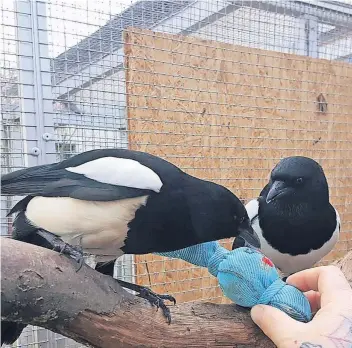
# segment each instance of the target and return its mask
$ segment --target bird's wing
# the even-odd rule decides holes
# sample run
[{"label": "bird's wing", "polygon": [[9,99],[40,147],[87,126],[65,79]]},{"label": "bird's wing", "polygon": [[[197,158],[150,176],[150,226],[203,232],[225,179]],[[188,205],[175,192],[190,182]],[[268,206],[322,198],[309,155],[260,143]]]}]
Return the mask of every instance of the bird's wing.
[{"label": "bird's wing", "polygon": [[81,163],[77,154],[77,161],[69,160],[58,163],[27,168],[1,176],[2,195],[17,195],[21,196],[25,195],[51,197],[69,197],[83,200],[94,201],[109,201],[137,197],[147,195],[155,192],[159,192],[163,184],[160,178],[154,171],[135,160],[115,157],[102,157]]},{"label": "bird's wing", "polygon": [[253,222],[258,218],[259,208],[259,200],[263,197],[265,198],[270,188],[270,183],[267,183],[261,191],[258,198],[250,200],[246,205],[245,207],[253,228]]},{"label": "bird's wing", "polygon": [[251,222],[258,217],[259,203],[257,199],[253,199],[247,203],[245,207],[248,215]]},{"label": "bird's wing", "polygon": [[336,228],[334,232],[335,235],[335,233],[339,234],[341,227],[341,221],[340,216],[336,208],[334,208],[336,215]]}]

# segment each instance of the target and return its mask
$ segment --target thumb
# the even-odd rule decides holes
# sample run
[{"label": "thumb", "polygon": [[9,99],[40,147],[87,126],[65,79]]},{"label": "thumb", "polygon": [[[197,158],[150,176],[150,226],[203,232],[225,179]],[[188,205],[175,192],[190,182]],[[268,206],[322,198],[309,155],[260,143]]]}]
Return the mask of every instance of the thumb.
[{"label": "thumb", "polygon": [[280,310],[271,306],[265,305],[257,305],[252,308],[251,313],[251,317],[254,322],[264,333],[267,336],[278,346],[279,344],[294,336],[296,331],[301,327],[302,323],[296,321]]}]

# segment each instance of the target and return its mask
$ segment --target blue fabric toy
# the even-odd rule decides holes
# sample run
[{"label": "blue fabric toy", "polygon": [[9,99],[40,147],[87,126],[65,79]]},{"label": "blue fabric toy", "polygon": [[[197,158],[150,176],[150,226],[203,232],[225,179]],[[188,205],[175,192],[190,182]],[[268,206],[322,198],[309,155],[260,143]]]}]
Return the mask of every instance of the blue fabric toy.
[{"label": "blue fabric toy", "polygon": [[293,318],[302,322],[307,322],[311,320],[312,315],[310,305],[308,301],[301,291],[281,280],[277,271],[272,262],[259,251],[246,247],[239,248],[231,251],[223,247],[217,242],[208,242],[171,252],[157,253],[157,255],[181,259],[198,266],[206,267],[213,276],[217,278],[224,295],[240,306],[250,308],[258,304],[266,304],[277,308],[283,311]]}]

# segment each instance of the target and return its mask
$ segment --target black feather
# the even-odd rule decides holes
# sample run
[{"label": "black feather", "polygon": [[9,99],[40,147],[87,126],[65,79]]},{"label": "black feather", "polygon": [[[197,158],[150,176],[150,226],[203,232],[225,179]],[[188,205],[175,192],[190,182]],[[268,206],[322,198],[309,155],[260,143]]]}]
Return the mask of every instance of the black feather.
[{"label": "black feather", "polygon": [[26,197],[16,203],[13,207],[9,212],[7,215],[8,216],[9,216],[17,212],[24,211],[25,211],[28,204],[33,197],[34,196],[26,196]]},{"label": "black feather", "polygon": [[26,324],[19,323],[15,322],[2,321],[1,324],[1,345],[5,344],[7,345],[11,345],[18,339],[26,325]]},{"label": "black feather", "polygon": [[115,260],[108,262],[101,262],[96,264],[95,269],[97,271],[105,275],[109,275],[109,276],[113,277],[114,273]]},{"label": "black feather", "polygon": [[20,172],[17,176],[9,174],[2,176],[1,181],[2,195],[22,195],[53,197],[69,197],[77,199],[95,201],[110,201],[138,197],[151,194],[154,191],[102,183],[85,177],[85,176],[67,171],[63,169],[57,169],[57,165],[33,167]]}]

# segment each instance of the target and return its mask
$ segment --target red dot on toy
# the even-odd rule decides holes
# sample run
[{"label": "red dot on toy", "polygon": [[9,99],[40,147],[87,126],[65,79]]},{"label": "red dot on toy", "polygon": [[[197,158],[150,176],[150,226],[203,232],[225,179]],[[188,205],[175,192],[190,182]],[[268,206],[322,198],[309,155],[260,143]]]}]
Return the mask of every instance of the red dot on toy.
[{"label": "red dot on toy", "polygon": [[262,259],[262,262],[267,265],[271,267],[274,267],[274,265],[271,260],[264,256]]}]

